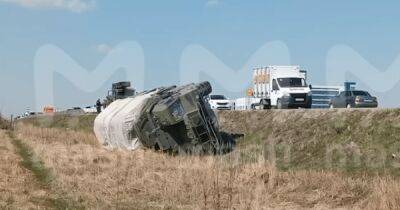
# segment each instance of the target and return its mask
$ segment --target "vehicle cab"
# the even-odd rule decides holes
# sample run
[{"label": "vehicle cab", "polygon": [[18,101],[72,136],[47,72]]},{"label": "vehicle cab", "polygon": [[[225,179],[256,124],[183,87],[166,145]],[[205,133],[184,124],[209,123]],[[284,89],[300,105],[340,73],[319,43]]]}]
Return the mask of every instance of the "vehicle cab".
[{"label": "vehicle cab", "polygon": [[271,104],[279,109],[284,108],[311,108],[311,91],[309,86],[307,85],[305,77],[299,70],[283,69],[282,68],[275,71],[271,71],[271,91],[270,96],[271,100]]}]

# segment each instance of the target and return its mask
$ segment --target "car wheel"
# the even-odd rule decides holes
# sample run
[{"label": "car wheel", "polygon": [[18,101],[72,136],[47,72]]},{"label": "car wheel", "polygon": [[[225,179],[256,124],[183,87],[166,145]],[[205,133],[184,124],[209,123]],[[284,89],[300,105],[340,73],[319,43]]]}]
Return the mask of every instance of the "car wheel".
[{"label": "car wheel", "polygon": [[277,109],[282,109],[282,104],[280,99],[278,99],[277,102]]},{"label": "car wheel", "polygon": [[347,104],[346,108],[348,109],[352,108],[351,104]]}]

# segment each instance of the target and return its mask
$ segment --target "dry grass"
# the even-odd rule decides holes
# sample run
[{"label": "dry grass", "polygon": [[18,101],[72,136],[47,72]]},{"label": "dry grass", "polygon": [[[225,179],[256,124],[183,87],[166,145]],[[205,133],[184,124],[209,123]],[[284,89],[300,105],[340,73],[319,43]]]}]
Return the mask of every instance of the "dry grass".
[{"label": "dry grass", "polygon": [[[265,146],[266,139],[271,139],[276,144],[277,160],[277,167],[282,170],[292,169],[321,170],[337,170],[351,174],[390,174],[394,176],[400,176],[399,166],[400,162],[400,109],[385,109],[335,110],[278,110],[253,112],[251,111],[219,112],[220,126],[224,131],[245,134],[245,141],[239,142],[239,147],[252,145]],[[290,157],[288,161],[283,161],[285,149],[290,151]]]},{"label": "dry grass", "polygon": [[398,209],[400,205],[400,182],[388,176],[382,177],[353,177],[338,173],[326,171],[279,171],[268,163],[259,153],[248,154],[251,149],[245,148],[223,156],[172,156],[147,150],[140,150],[132,152],[115,150],[110,152],[97,145],[94,135],[86,132],[39,128],[26,125],[19,125],[17,129],[17,137],[24,140],[44,162],[46,166],[52,168],[59,184],[58,188],[71,194],[74,200],[89,208],[107,209],[111,208],[120,209],[166,209],[265,209],[269,208],[288,209],[305,209],[312,208],[319,209],[336,208],[375,209]]},{"label": "dry grass", "polygon": [[29,170],[26,169],[20,165],[22,158],[17,155],[9,137],[4,130],[0,130],[0,201],[0,209],[29,209],[42,208],[46,206],[44,202],[47,192],[46,190],[41,188],[41,187]]},{"label": "dry grass", "polygon": [[1,112],[0,114],[0,129],[6,130],[11,128],[11,126],[10,122],[2,117]]}]

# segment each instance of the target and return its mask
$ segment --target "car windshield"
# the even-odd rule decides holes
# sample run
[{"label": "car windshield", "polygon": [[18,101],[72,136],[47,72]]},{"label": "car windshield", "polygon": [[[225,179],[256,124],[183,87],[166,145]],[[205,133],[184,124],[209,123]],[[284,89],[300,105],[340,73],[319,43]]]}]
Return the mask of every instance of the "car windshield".
[{"label": "car windshield", "polygon": [[354,96],[368,96],[369,98],[370,94],[367,92],[363,91],[352,91]]},{"label": "car windshield", "polygon": [[278,82],[281,88],[282,87],[305,87],[307,86],[305,80],[302,78],[278,78]]},{"label": "car windshield", "polygon": [[210,99],[215,100],[224,100],[227,98],[225,96],[221,95],[210,95]]}]

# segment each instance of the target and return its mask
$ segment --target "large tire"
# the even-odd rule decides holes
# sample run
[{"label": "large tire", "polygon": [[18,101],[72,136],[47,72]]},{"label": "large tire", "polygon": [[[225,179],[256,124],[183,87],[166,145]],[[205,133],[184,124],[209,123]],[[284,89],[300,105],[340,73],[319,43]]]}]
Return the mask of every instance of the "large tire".
[{"label": "large tire", "polygon": [[277,102],[277,109],[282,109],[283,108],[282,103],[280,99],[278,99]]},{"label": "large tire", "polygon": [[271,109],[271,104],[270,100],[266,99],[262,99],[260,102],[261,106],[261,109],[265,109],[263,110],[267,109]]}]

